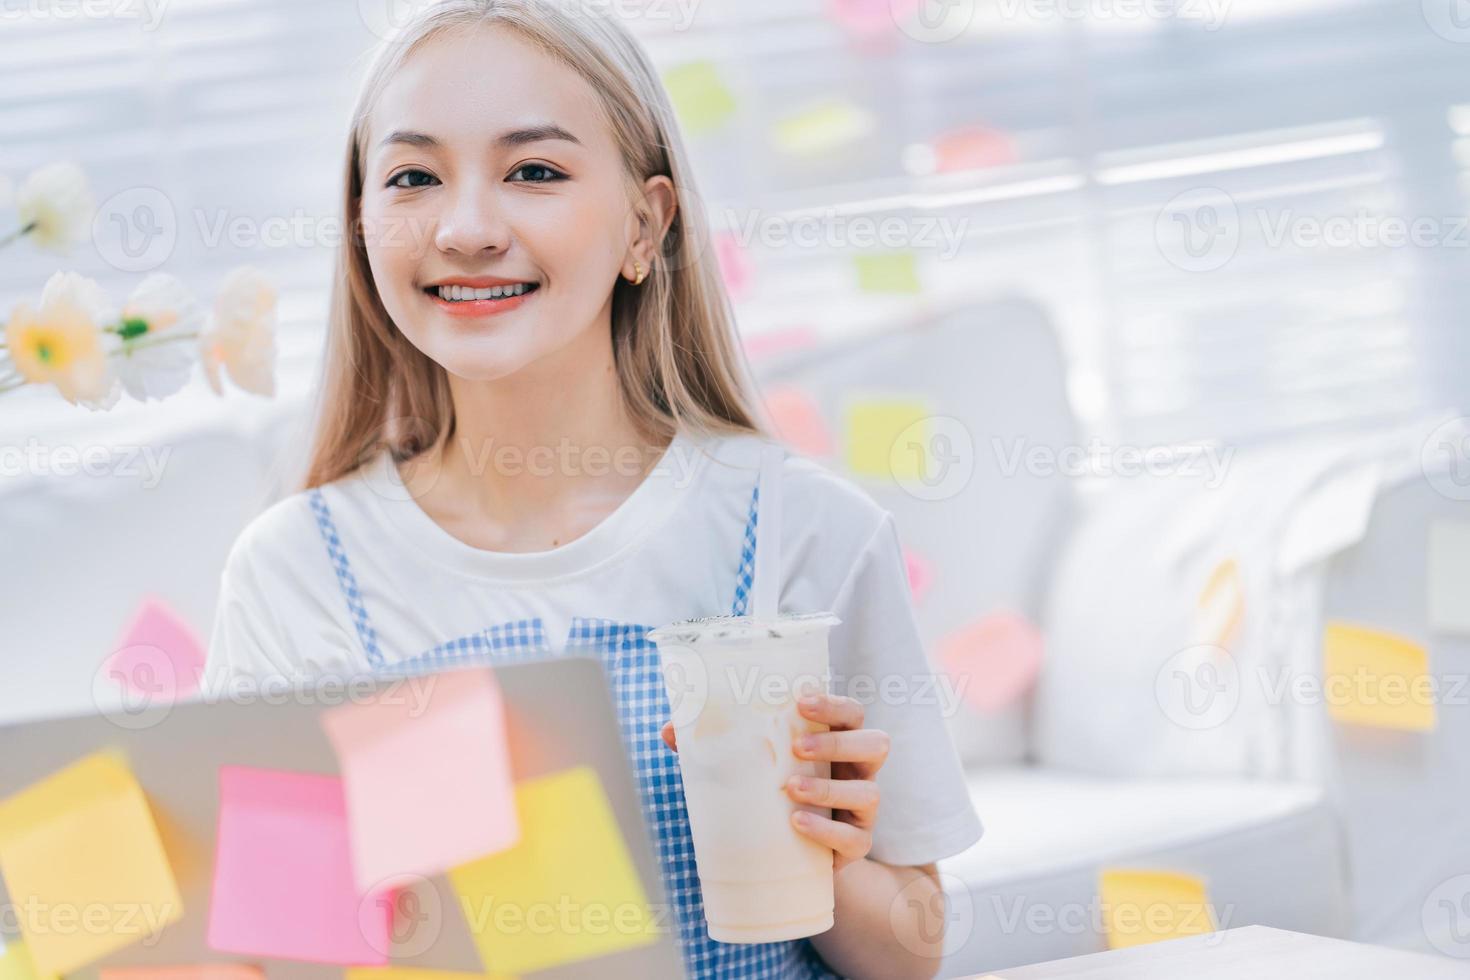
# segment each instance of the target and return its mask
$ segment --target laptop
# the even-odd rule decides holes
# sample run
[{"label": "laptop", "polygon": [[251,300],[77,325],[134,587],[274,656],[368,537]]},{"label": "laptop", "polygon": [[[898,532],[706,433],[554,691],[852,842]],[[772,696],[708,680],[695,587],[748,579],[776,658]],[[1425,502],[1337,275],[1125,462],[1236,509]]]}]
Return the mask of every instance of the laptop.
[{"label": "laptop", "polygon": [[[270,980],[343,977],[343,967],[234,956],[212,951],[205,942],[212,878],[219,766],[229,764],[336,775],[338,763],[319,722],[320,712],[345,701],[344,684],[287,688],[241,703],[219,700],[133,707],[105,713],[0,726],[0,800],[99,749],[122,750],[149,799],[181,893],[185,916],[155,935],[113,953],[67,978],[97,978],[100,968],[242,962],[260,965]],[[568,657],[494,667],[503,697],[513,777],[518,781],[583,765],[596,771],[649,902],[653,942],[636,948],[523,975],[554,980],[581,978],[676,978],[684,976],[677,936],[602,666],[594,658]],[[437,874],[397,893],[390,966],[479,973],[484,971],[459,902],[445,876]],[[354,680],[352,695],[422,681],[422,676]],[[14,915],[0,919],[0,928],[15,929]]]}]

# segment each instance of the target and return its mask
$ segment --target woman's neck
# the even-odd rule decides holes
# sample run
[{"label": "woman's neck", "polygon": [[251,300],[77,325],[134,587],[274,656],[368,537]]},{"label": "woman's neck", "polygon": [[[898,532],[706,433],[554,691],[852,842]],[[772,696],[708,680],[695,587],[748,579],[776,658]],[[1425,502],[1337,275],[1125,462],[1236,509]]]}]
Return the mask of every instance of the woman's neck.
[{"label": "woman's neck", "polygon": [[407,465],[405,478],[425,511],[455,536],[488,550],[535,551],[563,545],[594,527],[636,489],[656,463],[669,441],[651,443],[638,429],[627,411],[611,348],[609,332],[587,331],[605,341],[588,351],[572,344],[507,377],[483,383],[450,377],[457,429],[442,452]]}]

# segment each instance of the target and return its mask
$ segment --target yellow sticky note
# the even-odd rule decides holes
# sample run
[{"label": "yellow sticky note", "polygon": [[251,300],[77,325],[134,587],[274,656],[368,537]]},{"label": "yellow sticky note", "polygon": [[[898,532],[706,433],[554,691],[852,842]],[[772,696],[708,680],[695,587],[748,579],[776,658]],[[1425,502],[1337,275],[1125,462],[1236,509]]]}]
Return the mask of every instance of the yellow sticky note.
[{"label": "yellow sticky note", "polygon": [[930,443],[927,420],[934,414],[927,403],[911,400],[863,400],[848,405],[845,412],[847,467],[855,475],[899,479],[922,479],[925,474]]},{"label": "yellow sticky note", "polygon": [[676,66],[664,74],[663,80],[680,121],[687,131],[703,132],[715,129],[723,124],[735,113],[737,106],[736,98],[724,81],[716,65],[712,61],[702,60]]},{"label": "yellow sticky note", "polygon": [[876,122],[872,114],[858,105],[842,99],[835,98],[820,103],[779,120],[775,126],[773,136],[776,147],[787,153],[800,156],[815,155],[839,150],[866,137],[876,129]]},{"label": "yellow sticky note", "polygon": [[37,972],[28,948],[24,942],[13,941],[0,951],[0,980],[59,980],[55,974],[44,975]]},{"label": "yellow sticky note", "polygon": [[1215,931],[1214,917],[1208,902],[1204,881],[1194,876],[1171,872],[1129,869],[1104,869],[1100,875],[1099,892],[1109,948],[1116,949]]},{"label": "yellow sticky note", "polygon": [[1245,595],[1238,563],[1233,559],[1226,559],[1216,566],[1198,597],[1196,610],[1197,632],[1202,642],[1229,649],[1233,644],[1244,615]]},{"label": "yellow sticky note", "polygon": [[68,973],[125,946],[142,940],[183,916],[182,902],[146,798],[123,757],[111,752],[97,752],[0,802],[0,869],[36,968],[41,973]]},{"label": "yellow sticky note", "polygon": [[1432,678],[1428,674],[1428,655],[1421,645],[1387,632],[1336,622],[1328,624],[1325,631],[1323,672],[1324,690],[1330,716],[1339,723],[1424,732],[1436,727],[1436,710]]},{"label": "yellow sticky note", "polygon": [[913,252],[879,252],[858,254],[854,256],[859,288],[866,293],[918,294],[923,290],[918,274],[917,257]]},{"label": "yellow sticky note", "polygon": [[588,767],[579,767],[517,784],[516,799],[522,838],[518,844],[497,854],[451,869],[448,876],[486,967],[514,973],[526,973],[648,944],[657,938],[647,899],[596,773]]},{"label": "yellow sticky note", "polygon": [[377,967],[375,968],[348,968],[345,972],[345,980],[516,980],[511,975],[496,973],[475,973],[392,967]]}]

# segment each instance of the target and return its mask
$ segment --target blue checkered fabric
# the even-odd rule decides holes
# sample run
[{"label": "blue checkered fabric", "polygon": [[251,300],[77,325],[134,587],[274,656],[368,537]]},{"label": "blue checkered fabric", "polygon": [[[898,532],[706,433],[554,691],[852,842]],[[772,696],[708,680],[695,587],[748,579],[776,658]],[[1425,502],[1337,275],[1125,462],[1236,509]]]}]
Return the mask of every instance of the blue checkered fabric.
[{"label": "blue checkered fabric", "polygon": [[[690,828],[677,756],[665,746],[658,732],[670,713],[656,645],[646,637],[652,626],[576,616],[571,622],[564,655],[594,657],[604,664],[628,756],[634,769],[646,826],[660,864],[665,892],[670,903],[689,980],[712,978],[782,978],[786,980],[835,980],[807,940],[760,944],[729,944],[712,941],[707,932]],[[551,656],[540,618],[508,622],[436,646],[424,653],[391,664],[394,673],[432,669],[471,661],[512,662]],[[320,490],[312,492],[312,505],[359,635],[375,668],[386,667],[339,537]],[[743,616],[753,579],[758,490],[752,494],[731,614]]]}]

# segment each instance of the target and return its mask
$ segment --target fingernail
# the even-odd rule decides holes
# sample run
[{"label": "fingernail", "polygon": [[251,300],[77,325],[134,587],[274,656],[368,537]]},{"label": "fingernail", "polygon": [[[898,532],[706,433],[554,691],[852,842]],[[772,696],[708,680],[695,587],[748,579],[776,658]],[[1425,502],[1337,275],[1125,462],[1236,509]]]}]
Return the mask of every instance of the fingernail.
[{"label": "fingernail", "polygon": [[803,735],[798,738],[797,743],[797,748],[802,751],[807,752],[812,751],[816,746],[816,740],[814,736],[810,735]]},{"label": "fingernail", "polygon": [[812,788],[811,779],[807,777],[798,776],[792,778],[791,783],[796,790],[804,792],[808,791]]},{"label": "fingernail", "polygon": [[808,695],[800,698],[799,703],[805,707],[816,707],[820,701],[816,696]]},{"label": "fingernail", "polygon": [[802,826],[806,826],[810,824],[810,815],[805,811],[797,811],[794,815],[795,822]]}]

